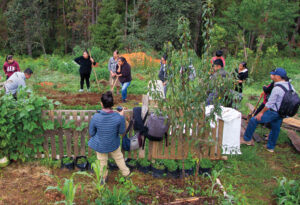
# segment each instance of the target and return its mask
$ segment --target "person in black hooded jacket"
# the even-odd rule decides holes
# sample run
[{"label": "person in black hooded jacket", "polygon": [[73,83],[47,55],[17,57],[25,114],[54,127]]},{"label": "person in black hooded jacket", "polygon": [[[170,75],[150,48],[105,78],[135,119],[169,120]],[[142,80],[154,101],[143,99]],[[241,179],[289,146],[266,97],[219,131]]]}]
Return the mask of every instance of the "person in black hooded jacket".
[{"label": "person in black hooded jacket", "polygon": [[96,65],[96,63],[92,57],[91,57],[87,51],[84,51],[82,56],[79,57],[73,60],[79,65],[80,65],[79,71],[81,80],[80,81],[80,88],[79,92],[83,92],[84,80],[86,81],[87,90],[90,91],[90,81],[89,81],[92,69],[92,65]]}]

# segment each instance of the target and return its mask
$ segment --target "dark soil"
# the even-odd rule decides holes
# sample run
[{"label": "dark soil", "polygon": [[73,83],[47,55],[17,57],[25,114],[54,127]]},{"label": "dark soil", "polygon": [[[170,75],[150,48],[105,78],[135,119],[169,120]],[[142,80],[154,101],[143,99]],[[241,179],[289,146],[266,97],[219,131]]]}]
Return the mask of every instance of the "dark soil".
[{"label": "dark soil", "polygon": [[[37,162],[24,164],[14,163],[0,170],[1,175],[0,186],[0,204],[34,204],[52,204],[58,201],[64,200],[64,196],[56,191],[45,191],[48,186],[57,186],[56,180],[45,174],[57,175],[61,179],[68,178],[72,175],[71,171],[64,169],[50,169],[40,165]],[[149,174],[143,174],[139,172],[134,172],[132,178],[133,183],[141,189],[144,190],[144,194],[138,195],[136,198],[138,204],[150,204],[154,202],[157,204],[167,204],[179,198],[186,198],[190,197],[187,191],[186,187],[192,187],[203,190],[209,190],[211,182],[206,178],[198,178],[195,181],[195,177],[186,178],[185,183],[180,179],[171,179],[167,178],[159,179],[154,178]],[[77,191],[75,201],[76,204],[85,204],[89,201],[93,202],[97,197],[93,188],[90,177],[75,176],[75,183],[79,182],[85,185],[82,191],[80,185]],[[118,171],[110,171],[108,178],[108,186],[111,188],[118,183],[115,179],[118,175]],[[212,201],[216,202],[216,200],[212,198],[204,198],[194,204],[205,204],[204,201],[209,202],[206,204],[211,204]]]},{"label": "dark soil", "polygon": [[[60,102],[65,105],[75,106],[82,105],[84,106],[88,104],[91,105],[99,105],[102,93],[81,93],[75,94],[71,93],[67,93],[59,91],[49,88],[44,87],[39,89],[39,92],[44,95],[49,99],[52,99]],[[127,98],[128,102],[134,102],[138,103],[142,101],[142,96],[140,95],[133,95],[129,94]],[[117,95],[114,95],[114,99],[115,105],[120,104],[122,101],[121,94]]]}]

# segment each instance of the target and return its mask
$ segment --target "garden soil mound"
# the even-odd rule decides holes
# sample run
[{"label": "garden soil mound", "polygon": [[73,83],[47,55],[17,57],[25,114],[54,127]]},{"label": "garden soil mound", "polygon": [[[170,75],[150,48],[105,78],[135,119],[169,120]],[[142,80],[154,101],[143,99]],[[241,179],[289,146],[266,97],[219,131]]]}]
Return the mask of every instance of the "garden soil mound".
[{"label": "garden soil mound", "polygon": [[155,64],[159,65],[160,61],[160,59],[156,59],[149,56],[146,53],[142,52],[138,52],[134,53],[129,53],[119,55],[127,59],[127,61],[132,67],[144,65]]},{"label": "garden soil mound", "polygon": [[[40,92],[45,93],[45,94],[48,99],[52,99],[60,102],[65,105],[76,106],[80,105],[83,106],[88,105],[86,104],[93,105],[99,105],[102,93],[79,93],[75,94],[62,92],[54,90],[50,88],[42,88],[41,87]],[[127,99],[129,100],[127,101],[132,101],[138,103],[142,101],[142,96],[140,95],[133,95],[129,94]],[[121,95],[114,95],[114,99],[116,105],[122,102]]]}]

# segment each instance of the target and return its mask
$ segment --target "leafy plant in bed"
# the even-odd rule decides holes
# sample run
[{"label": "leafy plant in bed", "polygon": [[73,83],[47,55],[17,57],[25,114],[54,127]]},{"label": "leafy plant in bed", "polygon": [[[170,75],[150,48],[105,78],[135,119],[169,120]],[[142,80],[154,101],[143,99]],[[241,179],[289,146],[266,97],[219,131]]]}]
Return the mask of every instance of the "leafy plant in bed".
[{"label": "leafy plant in bed", "polygon": [[67,157],[63,157],[61,161],[61,168],[65,168],[71,170],[75,169],[74,168],[74,161],[73,157],[69,157],[65,156]]},{"label": "leafy plant in bed", "polygon": [[82,171],[84,171],[88,169],[88,161],[86,156],[78,156],[77,158],[76,156],[75,162],[75,166],[81,170]]},{"label": "leafy plant in bed", "polygon": [[161,160],[157,160],[153,163],[152,164],[152,174],[153,176],[158,178],[163,176],[166,172],[166,170],[165,166]]},{"label": "leafy plant in bed", "polygon": [[87,167],[88,166],[87,170],[88,168],[88,171],[93,172],[93,170],[91,166],[93,162],[94,163],[97,159],[98,158],[94,155],[92,156],[87,158],[88,163]]},{"label": "leafy plant in bed", "polygon": [[177,162],[174,160],[170,160],[166,159],[168,160],[164,160],[164,164],[167,169],[167,173],[169,177],[178,178],[180,175]]},{"label": "leafy plant in bed", "polygon": [[150,161],[149,161],[146,159],[139,159],[138,162],[138,170],[144,173],[147,173],[151,171],[151,165]]},{"label": "leafy plant in bed", "polygon": [[133,159],[127,159],[126,162],[126,164],[131,170],[136,168],[137,162],[137,160]]},{"label": "leafy plant in bed", "polygon": [[[184,165],[185,173],[187,176],[192,175],[194,174],[195,166],[195,165],[194,161],[190,159],[186,159],[185,161],[184,159]],[[180,170],[180,175],[182,175],[182,171],[181,173],[182,167],[182,160],[179,160],[178,162],[178,166]]]},{"label": "leafy plant in bed", "polygon": [[201,175],[205,174],[209,174],[211,173],[211,169],[213,165],[211,161],[209,159],[205,158],[203,158],[200,162],[199,174]]}]

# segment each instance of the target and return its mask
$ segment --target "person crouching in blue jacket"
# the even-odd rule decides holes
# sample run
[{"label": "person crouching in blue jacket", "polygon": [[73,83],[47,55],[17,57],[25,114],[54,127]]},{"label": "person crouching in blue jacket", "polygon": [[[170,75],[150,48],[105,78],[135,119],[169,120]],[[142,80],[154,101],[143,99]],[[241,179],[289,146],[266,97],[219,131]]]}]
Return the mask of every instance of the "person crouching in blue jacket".
[{"label": "person crouching in blue jacket", "polygon": [[130,176],[130,171],[125,162],[120,146],[120,134],[124,134],[126,128],[124,115],[124,111],[119,112],[114,112],[112,109],[114,102],[112,92],[108,91],[102,95],[101,100],[101,104],[103,109],[99,111],[92,117],[89,128],[89,132],[91,137],[88,143],[88,145],[91,149],[95,150],[97,154],[97,158],[100,162],[100,171],[103,178],[104,183],[108,180],[106,180],[108,172],[107,166],[108,156],[109,155],[114,159],[121,172],[124,177]]}]

